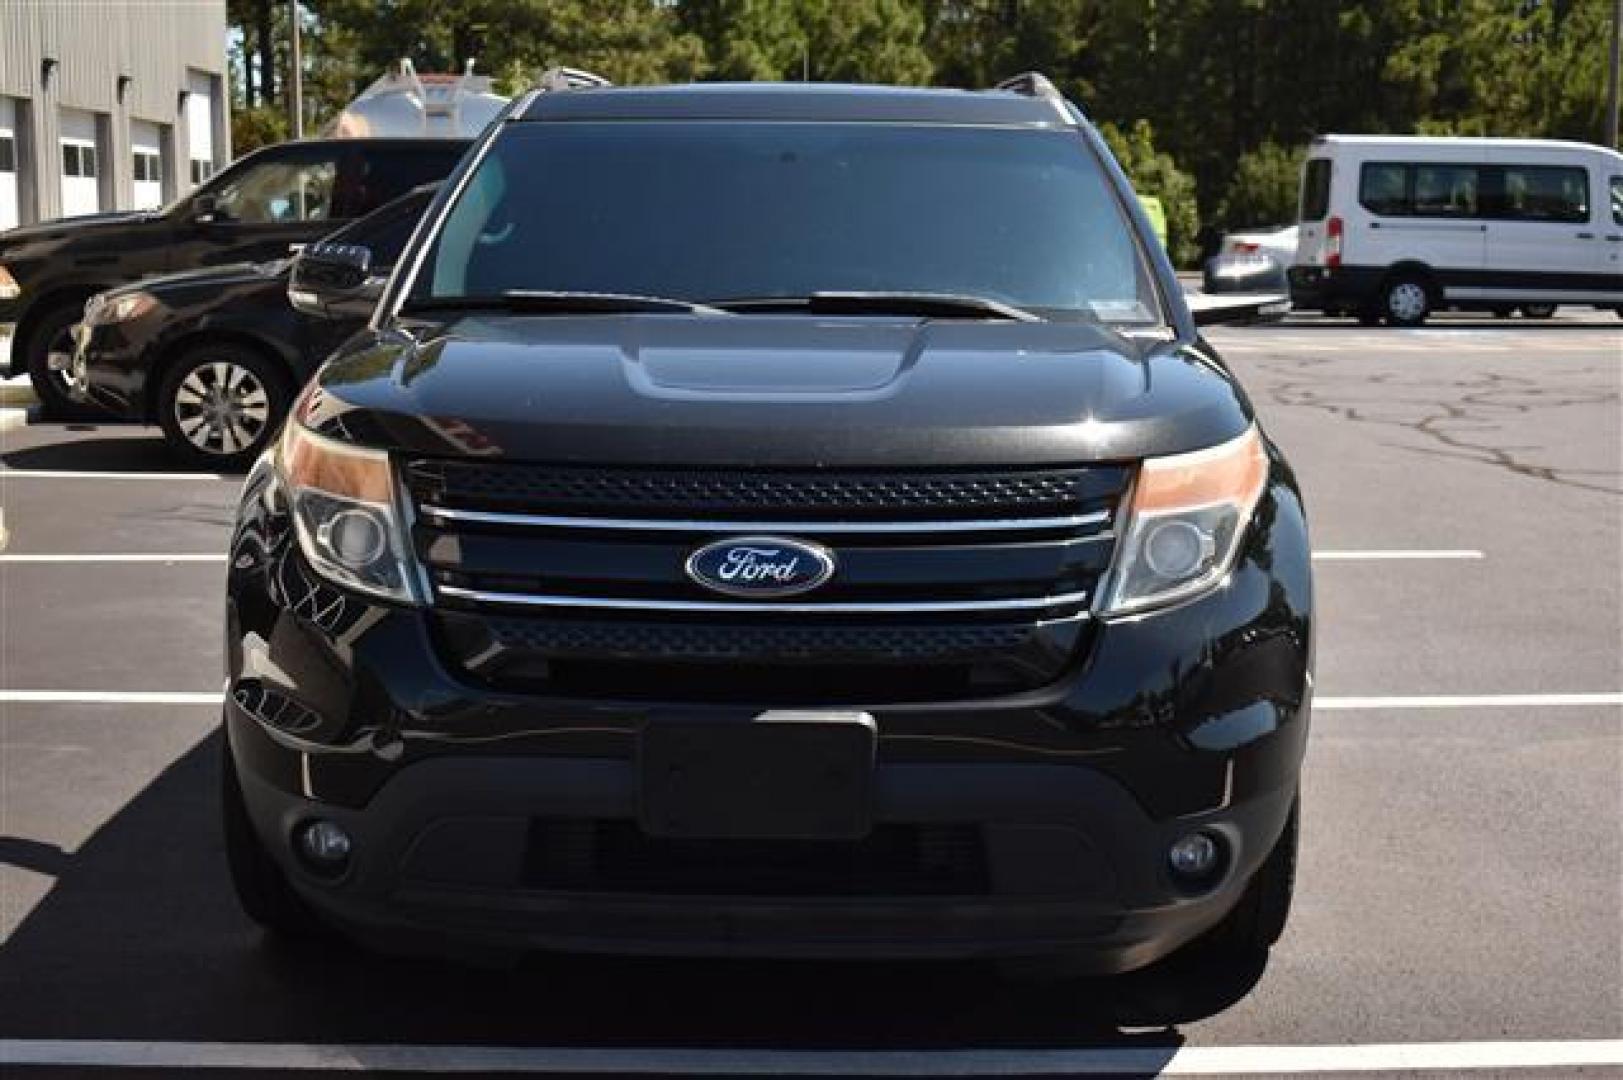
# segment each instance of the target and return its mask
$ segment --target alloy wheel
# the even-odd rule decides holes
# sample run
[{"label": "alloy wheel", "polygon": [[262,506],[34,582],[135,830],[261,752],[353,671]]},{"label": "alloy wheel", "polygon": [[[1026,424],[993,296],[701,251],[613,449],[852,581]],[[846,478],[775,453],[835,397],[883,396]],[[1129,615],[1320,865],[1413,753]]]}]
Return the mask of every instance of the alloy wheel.
[{"label": "alloy wheel", "polygon": [[255,444],[264,435],[270,419],[269,395],[260,380],[247,368],[225,361],[201,363],[193,368],[177,388],[173,405],[175,420],[182,435],[198,450],[213,455],[234,455]]},{"label": "alloy wheel", "polygon": [[1424,287],[1416,282],[1401,282],[1393,287],[1388,294],[1387,303],[1389,314],[1399,321],[1412,322],[1423,318],[1427,310],[1428,300]]}]

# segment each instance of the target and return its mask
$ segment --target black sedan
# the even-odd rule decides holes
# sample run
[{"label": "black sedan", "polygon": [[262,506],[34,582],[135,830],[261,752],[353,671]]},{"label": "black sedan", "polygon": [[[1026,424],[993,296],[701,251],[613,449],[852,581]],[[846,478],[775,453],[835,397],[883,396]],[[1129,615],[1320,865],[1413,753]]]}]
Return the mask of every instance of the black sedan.
[{"label": "black sedan", "polygon": [[[153,278],[93,296],[75,333],[72,386],[79,395],[123,418],[160,425],[170,446],[191,462],[212,469],[239,469],[252,462],[278,430],[295,393],[325,357],[365,322],[364,314],[322,318],[295,311],[286,296],[291,259],[211,268]],[[367,246],[377,260],[372,272],[380,285],[432,196],[434,185],[420,187],[332,234],[330,240]]]}]

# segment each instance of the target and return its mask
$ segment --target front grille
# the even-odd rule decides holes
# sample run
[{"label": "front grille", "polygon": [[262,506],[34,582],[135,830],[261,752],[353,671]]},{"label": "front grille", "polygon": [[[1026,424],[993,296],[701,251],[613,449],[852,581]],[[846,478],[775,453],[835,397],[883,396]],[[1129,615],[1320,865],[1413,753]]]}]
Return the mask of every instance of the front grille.
[{"label": "front grille", "polygon": [[879,825],[863,840],[681,840],[648,837],[634,822],[619,820],[538,819],[531,821],[523,868],[524,886],[544,890],[682,896],[817,897],[979,896],[989,893],[987,862],[979,828],[968,825]]},{"label": "front grille", "polygon": [[[1085,644],[1088,606],[1112,555],[1114,519],[1129,473],[1120,466],[992,472],[740,472],[592,469],[417,460],[406,463],[405,476],[415,509],[414,543],[435,591],[438,640],[460,671],[495,686],[612,697],[750,700],[769,705],[926,700],[1031,688],[1054,680]],[[687,577],[687,558],[702,545],[754,531],[812,541],[832,550],[838,567],[830,581],[810,592],[780,600],[720,595]]]},{"label": "front grille", "polygon": [[614,513],[628,517],[697,516],[737,516],[901,520],[928,515],[975,519],[1060,513],[1108,499],[1121,489],[1116,469],[941,474],[760,472],[756,473],[672,470],[611,470],[474,463],[416,461],[407,468],[408,483],[426,502],[451,508],[590,514]]}]

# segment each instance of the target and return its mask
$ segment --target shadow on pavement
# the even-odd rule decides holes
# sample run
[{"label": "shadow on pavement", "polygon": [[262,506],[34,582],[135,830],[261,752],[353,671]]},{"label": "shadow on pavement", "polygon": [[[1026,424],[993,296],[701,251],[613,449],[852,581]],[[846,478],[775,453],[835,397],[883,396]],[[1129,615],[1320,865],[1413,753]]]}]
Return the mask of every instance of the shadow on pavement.
[{"label": "shadow on pavement", "polygon": [[536,958],[513,970],[484,970],[434,962],[377,958],[340,945],[291,950],[269,945],[238,911],[227,884],[215,802],[220,746],[215,734],[188,751],[74,854],[54,857],[21,840],[0,841],[0,858],[56,875],[54,886],[0,950],[0,1036],[33,1038],[772,1048],[1071,1048],[1102,1045],[1175,1049],[1183,1041],[1175,1027],[1217,1013],[1244,997],[1262,975],[1264,958],[1242,971],[1208,970],[1194,960],[1170,963],[1122,978],[1045,984],[1006,983],[982,965],[661,961],[558,956]]},{"label": "shadow on pavement", "polygon": [[19,439],[9,436],[0,451],[0,461],[6,468],[51,471],[96,471],[142,473],[173,473],[198,471],[198,466],[185,464],[171,453],[157,429],[115,424],[47,424],[31,424],[25,430],[29,437],[24,445],[18,445]]}]

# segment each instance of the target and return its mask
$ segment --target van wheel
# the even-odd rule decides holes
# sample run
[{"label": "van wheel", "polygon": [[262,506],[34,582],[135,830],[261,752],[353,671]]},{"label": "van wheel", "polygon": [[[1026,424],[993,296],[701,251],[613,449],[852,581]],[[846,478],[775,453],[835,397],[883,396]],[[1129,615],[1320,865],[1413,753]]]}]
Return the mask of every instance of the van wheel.
[{"label": "van wheel", "polygon": [[271,934],[287,939],[307,939],[326,936],[329,932],[308,906],[291,888],[283,872],[265,849],[249,817],[228,739],[222,738],[222,822],[230,877],[240,905],[248,916]]},{"label": "van wheel", "polygon": [[1556,312],[1558,305],[1551,303],[1522,304],[1520,311],[1525,318],[1542,320],[1552,318]]},{"label": "van wheel", "polygon": [[1431,311],[1431,297],[1426,281],[1415,274],[1400,274],[1390,279],[1382,288],[1379,304],[1382,315],[1391,326],[1414,327],[1424,324]]},{"label": "van wheel", "polygon": [[71,360],[74,350],[72,328],[82,316],[83,305],[69,303],[48,310],[34,326],[23,348],[24,364],[45,418],[70,421],[104,418],[107,414],[92,404],[76,400],[72,394],[66,364]]},{"label": "van wheel", "polygon": [[1493,307],[1492,312],[1493,316],[1498,319],[1510,319],[1514,314],[1516,308],[1506,305]]},{"label": "van wheel", "polygon": [[1292,903],[1299,845],[1299,796],[1294,802],[1281,835],[1234,908],[1224,919],[1193,944],[1193,948],[1210,955],[1238,958],[1255,956],[1267,952],[1281,937],[1287,923]]},{"label": "van wheel", "polygon": [[274,437],[291,403],[290,381],[281,366],[248,346],[229,341],[204,343],[188,350],[165,371],[155,402],[157,417],[170,448],[189,463],[212,469],[231,471],[247,468]]}]

